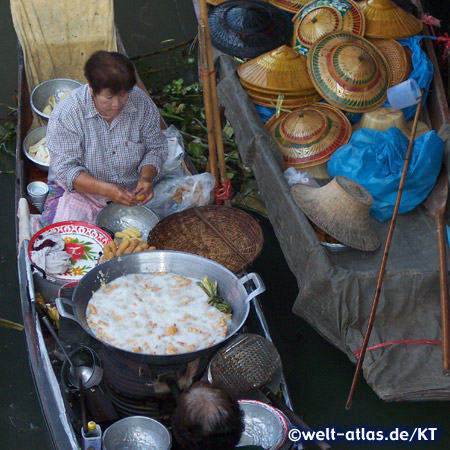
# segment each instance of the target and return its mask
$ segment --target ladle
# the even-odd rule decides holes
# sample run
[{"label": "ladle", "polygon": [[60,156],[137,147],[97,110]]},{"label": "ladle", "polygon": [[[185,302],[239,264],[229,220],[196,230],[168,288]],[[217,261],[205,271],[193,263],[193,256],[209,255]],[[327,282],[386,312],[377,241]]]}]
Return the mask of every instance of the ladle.
[{"label": "ladle", "polygon": [[74,386],[79,386],[79,376],[82,375],[83,386],[88,387],[89,381],[92,377],[94,369],[87,366],[79,366],[75,367],[62,343],[56,333],[47,316],[43,316],[42,319],[46,326],[61,349],[66,359],[70,366],[69,374],[68,376],[70,383]]}]

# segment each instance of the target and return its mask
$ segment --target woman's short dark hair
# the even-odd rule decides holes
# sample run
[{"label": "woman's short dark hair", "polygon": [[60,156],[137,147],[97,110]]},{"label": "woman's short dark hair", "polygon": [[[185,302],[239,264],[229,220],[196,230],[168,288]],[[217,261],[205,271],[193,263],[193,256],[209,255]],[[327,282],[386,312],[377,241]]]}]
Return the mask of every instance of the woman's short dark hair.
[{"label": "woman's short dark hair", "polygon": [[238,443],[244,430],[243,413],[237,401],[233,399],[229,393],[222,388],[216,387],[206,382],[200,381],[195,383],[186,391],[180,397],[179,403],[172,417],[172,429],[175,439],[182,448],[188,450],[227,450],[234,449]]},{"label": "woman's short dark hair", "polygon": [[87,61],[84,67],[84,73],[89,85],[92,89],[94,94],[97,94],[104,89],[108,89],[115,95],[125,91],[127,92],[131,90],[137,82],[135,69],[130,59],[124,55],[117,52],[110,52],[102,50],[93,53]]}]

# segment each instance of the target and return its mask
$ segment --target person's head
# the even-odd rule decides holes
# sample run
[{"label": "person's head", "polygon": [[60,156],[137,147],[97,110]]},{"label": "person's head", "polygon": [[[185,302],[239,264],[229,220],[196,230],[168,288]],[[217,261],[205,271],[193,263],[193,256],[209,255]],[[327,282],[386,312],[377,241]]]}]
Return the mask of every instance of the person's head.
[{"label": "person's head", "polygon": [[109,52],[101,50],[93,53],[87,61],[84,67],[84,73],[89,85],[90,92],[94,100],[95,105],[100,114],[108,118],[112,118],[119,114],[123,108],[128,98],[129,93],[135,85],[137,81],[134,66],[128,57],[117,52]]},{"label": "person's head", "polygon": [[179,403],[172,417],[172,431],[177,442],[184,450],[230,450],[235,448],[239,441],[244,429],[243,414],[237,401],[232,398],[228,392],[203,381],[195,383],[186,391],[180,395]]}]

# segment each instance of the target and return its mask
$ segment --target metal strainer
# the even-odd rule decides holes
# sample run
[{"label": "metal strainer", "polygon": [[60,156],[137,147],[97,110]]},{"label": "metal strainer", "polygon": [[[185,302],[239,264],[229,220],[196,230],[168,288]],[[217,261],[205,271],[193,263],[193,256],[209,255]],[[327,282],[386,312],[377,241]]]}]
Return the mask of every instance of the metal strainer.
[{"label": "metal strainer", "polygon": [[[238,398],[245,398],[252,399],[263,395],[277,408],[282,411],[294,426],[305,431],[312,431],[310,427],[278,398],[274,393],[278,390],[282,375],[282,365],[280,355],[272,342],[259,335],[251,334],[242,334],[234,337],[227,346],[218,351],[212,358],[208,367],[208,381],[222,387]],[[326,442],[315,440],[314,442],[320,449],[325,450],[331,448]]]},{"label": "metal strainer", "polygon": [[273,343],[261,336],[254,334],[240,334],[233,338],[228,345],[217,352],[211,360],[208,370],[208,380],[229,390],[238,398],[252,398],[261,399],[260,387],[266,386],[273,392],[277,392],[281,381],[282,373],[282,365],[279,353]]}]

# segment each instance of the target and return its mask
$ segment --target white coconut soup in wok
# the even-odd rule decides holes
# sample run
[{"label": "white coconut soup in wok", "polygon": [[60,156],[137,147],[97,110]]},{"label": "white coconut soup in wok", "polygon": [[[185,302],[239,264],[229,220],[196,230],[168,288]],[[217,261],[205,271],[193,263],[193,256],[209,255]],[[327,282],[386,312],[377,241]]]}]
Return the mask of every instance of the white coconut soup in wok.
[{"label": "white coconut soup in wok", "polygon": [[93,294],[87,305],[86,316],[88,326],[97,338],[117,348],[137,353],[156,355],[173,355],[191,352],[207,348],[224,339],[231,320],[231,314],[226,314],[207,302],[211,298],[199,285],[200,280],[171,272],[154,272],[123,275],[104,285]]}]

